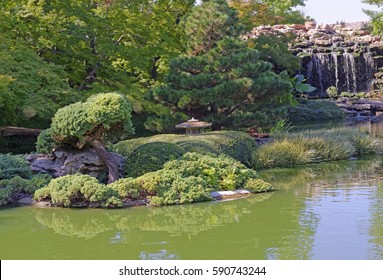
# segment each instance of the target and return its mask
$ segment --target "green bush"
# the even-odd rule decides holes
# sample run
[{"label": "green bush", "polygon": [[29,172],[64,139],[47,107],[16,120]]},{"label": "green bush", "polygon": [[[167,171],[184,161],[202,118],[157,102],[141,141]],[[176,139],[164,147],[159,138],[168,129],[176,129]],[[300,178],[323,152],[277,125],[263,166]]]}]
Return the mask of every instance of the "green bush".
[{"label": "green bush", "polygon": [[34,197],[37,201],[44,200],[51,200],[53,205],[69,207],[78,206],[89,206],[91,202],[99,203],[104,207],[118,207],[122,206],[122,202],[119,197],[118,192],[108,186],[102,184],[95,178],[87,175],[79,174],[67,175],[54,179],[45,187],[36,191]]},{"label": "green bush", "polygon": [[320,121],[341,120],[346,118],[346,114],[333,102],[324,100],[304,100],[300,100],[298,105],[288,107],[288,113],[287,117],[289,121],[293,124],[307,123],[311,122]]},{"label": "green bush", "polygon": [[48,175],[43,174],[39,174],[33,176],[31,180],[26,179],[19,176],[16,176],[9,179],[0,180],[0,205],[5,205],[9,203],[14,203],[12,197],[20,198],[20,196],[29,196],[33,194],[36,190],[46,185],[50,181],[51,177]]},{"label": "green bush", "polygon": [[52,137],[51,130],[49,127],[49,129],[43,130],[39,135],[37,139],[36,148],[36,152],[42,154],[48,154],[52,152],[52,150],[57,146]]},{"label": "green bush", "polygon": [[125,176],[132,177],[136,177],[145,174],[145,173],[158,170],[162,168],[164,163],[168,162],[170,160],[176,159],[180,157],[185,154],[185,150],[177,145],[171,143],[163,142],[154,142],[150,143],[147,143],[139,146],[126,156],[125,172]]},{"label": "green bush", "polygon": [[338,99],[338,91],[336,87],[334,86],[329,86],[331,87],[327,88],[326,92],[328,96],[328,97],[336,99],[337,97]]},{"label": "green bush", "polygon": [[0,180],[5,179],[9,179],[15,176],[19,176],[23,178],[29,178],[32,176],[32,172],[29,164],[25,157],[26,156],[21,155],[1,154],[0,155]]},{"label": "green bush", "polygon": [[122,141],[112,146],[113,150],[127,157],[138,147],[145,144],[155,142],[164,142],[178,145],[187,152],[196,152],[202,154],[212,154],[216,155],[225,154],[230,156],[248,166],[251,166],[251,155],[254,149],[256,149],[257,145],[253,138],[252,138],[243,132],[229,131],[222,131],[220,132],[212,132],[195,135],[186,135],[166,134],[143,138],[139,138]]},{"label": "green bush", "polygon": [[260,179],[258,179],[250,178],[246,183],[244,187],[244,188],[252,193],[268,192],[269,191],[273,190],[273,189],[272,185]]},{"label": "green bush", "polygon": [[[258,177],[255,171],[247,168],[246,166],[226,155],[215,156],[211,155],[203,155],[196,153],[187,153],[177,160],[167,162],[162,169],[155,172],[147,173],[135,179],[131,178],[120,179],[109,186],[118,192],[122,198],[135,199],[140,199],[147,198],[152,206],[188,203],[211,200],[211,192],[217,190],[232,190],[245,187],[249,179],[258,179]],[[265,185],[263,189],[272,190],[270,185],[268,189]],[[259,187],[263,181],[259,179]]]}]

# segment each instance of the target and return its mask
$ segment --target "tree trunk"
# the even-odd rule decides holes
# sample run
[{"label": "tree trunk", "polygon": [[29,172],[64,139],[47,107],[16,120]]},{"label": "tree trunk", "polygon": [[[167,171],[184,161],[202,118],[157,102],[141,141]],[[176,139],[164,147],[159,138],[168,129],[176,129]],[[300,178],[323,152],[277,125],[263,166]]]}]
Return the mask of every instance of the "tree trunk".
[{"label": "tree trunk", "polygon": [[104,162],[106,165],[108,169],[108,184],[109,184],[119,179],[119,167],[117,161],[111,153],[106,150],[104,146],[99,140],[91,138],[88,141],[96,151],[97,153]]}]

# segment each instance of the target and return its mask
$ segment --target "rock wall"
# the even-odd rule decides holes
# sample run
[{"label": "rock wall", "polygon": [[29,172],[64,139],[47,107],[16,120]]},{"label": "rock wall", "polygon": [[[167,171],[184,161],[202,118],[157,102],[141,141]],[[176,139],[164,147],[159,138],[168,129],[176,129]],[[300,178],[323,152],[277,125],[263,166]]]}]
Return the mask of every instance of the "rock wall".
[{"label": "rock wall", "polygon": [[345,25],[325,25],[319,26],[314,22],[306,22],[305,25],[294,24],[290,25],[261,26],[253,29],[251,33],[247,34],[243,39],[255,38],[261,35],[274,34],[283,34],[290,33],[295,35],[295,39],[290,46],[292,53],[302,59],[301,68],[301,74],[305,75],[307,82],[316,87],[315,93],[320,95],[325,94],[327,89],[332,86],[337,88],[338,93],[345,92],[368,92],[379,91],[383,85],[383,43],[380,36],[373,36],[365,29],[366,25],[362,23],[351,26]]}]

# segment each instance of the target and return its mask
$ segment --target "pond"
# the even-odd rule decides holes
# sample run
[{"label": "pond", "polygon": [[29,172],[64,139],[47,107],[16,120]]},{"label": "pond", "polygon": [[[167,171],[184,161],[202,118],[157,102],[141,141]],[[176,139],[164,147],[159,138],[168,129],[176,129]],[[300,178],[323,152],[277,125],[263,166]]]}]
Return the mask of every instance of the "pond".
[{"label": "pond", "polygon": [[142,207],[114,210],[86,209],[44,209],[33,207],[4,208],[0,210],[0,259],[124,259],[129,260],[178,259],[182,260],[233,259],[383,259],[383,164],[380,158],[375,157],[371,159],[313,165],[292,169],[276,169],[260,172],[261,176],[275,185],[279,191],[255,195],[238,200],[202,203],[190,205],[155,208]]}]

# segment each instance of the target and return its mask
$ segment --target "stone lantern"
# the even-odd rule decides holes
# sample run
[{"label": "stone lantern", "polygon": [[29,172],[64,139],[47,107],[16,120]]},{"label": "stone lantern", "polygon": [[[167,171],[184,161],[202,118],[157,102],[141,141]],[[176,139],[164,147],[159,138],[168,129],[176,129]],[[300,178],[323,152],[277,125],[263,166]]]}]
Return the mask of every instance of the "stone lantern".
[{"label": "stone lantern", "polygon": [[212,124],[207,122],[199,121],[198,119],[194,119],[194,117],[191,118],[193,119],[191,119],[186,122],[181,123],[175,126],[178,128],[186,129],[186,134],[199,134],[202,128],[211,127]]}]

